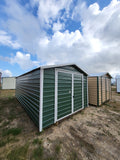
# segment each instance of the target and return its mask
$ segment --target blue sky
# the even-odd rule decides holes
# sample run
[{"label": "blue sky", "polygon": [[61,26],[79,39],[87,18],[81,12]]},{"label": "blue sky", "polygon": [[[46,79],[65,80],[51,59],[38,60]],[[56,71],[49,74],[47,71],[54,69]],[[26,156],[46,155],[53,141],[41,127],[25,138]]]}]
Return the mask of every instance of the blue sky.
[{"label": "blue sky", "polygon": [[84,69],[89,73],[98,72],[110,72],[114,77],[116,74],[120,74],[120,30],[120,1],[118,0],[60,0],[11,0],[1,0],[0,3],[0,70],[3,76],[17,76],[39,66],[44,65],[49,65],[67,63],[75,63],[80,67]]}]

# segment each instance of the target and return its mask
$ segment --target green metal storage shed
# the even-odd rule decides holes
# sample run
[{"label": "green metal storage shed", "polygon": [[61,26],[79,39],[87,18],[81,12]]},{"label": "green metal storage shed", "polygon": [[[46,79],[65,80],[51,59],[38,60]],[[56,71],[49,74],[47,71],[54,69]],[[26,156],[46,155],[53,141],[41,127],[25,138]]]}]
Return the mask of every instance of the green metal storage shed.
[{"label": "green metal storage shed", "polygon": [[68,116],[88,106],[88,84],[87,73],[85,72],[76,65],[74,64],[69,64],[65,65],[47,66],[40,67],[22,75],[17,77],[16,80],[16,96],[18,100],[22,105],[36,125],[39,127],[39,131],[42,131],[42,129],[47,127]]}]

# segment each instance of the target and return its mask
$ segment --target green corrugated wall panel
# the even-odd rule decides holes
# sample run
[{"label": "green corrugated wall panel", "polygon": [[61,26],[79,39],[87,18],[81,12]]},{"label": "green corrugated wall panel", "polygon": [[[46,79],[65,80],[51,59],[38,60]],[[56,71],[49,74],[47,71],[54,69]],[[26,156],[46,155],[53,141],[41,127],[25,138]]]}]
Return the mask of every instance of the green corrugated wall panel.
[{"label": "green corrugated wall panel", "polygon": [[87,90],[88,89],[87,82],[87,76],[84,75],[84,107],[87,107],[88,105],[88,98],[87,95],[88,97],[87,93],[88,95]]},{"label": "green corrugated wall panel", "polygon": [[72,111],[72,74],[60,72],[58,72],[58,114],[57,118],[59,119],[65,116],[70,114]]},{"label": "green corrugated wall panel", "polygon": [[76,111],[80,109],[81,107],[82,109],[82,76],[80,75],[74,75],[74,111]]},{"label": "green corrugated wall panel", "polygon": [[55,105],[54,107],[55,103],[55,69],[44,69],[43,88],[43,128],[44,128],[54,123],[54,109]]},{"label": "green corrugated wall panel", "polygon": [[64,66],[66,67],[61,67],[61,69],[66,69],[64,70],[72,71],[80,73],[75,67],[71,66]]},{"label": "green corrugated wall panel", "polygon": [[16,82],[16,97],[18,100],[22,105],[28,114],[35,124],[39,127],[39,103],[40,99],[39,101],[40,91],[40,69],[36,70],[32,72],[26,74],[19,77],[17,77]]}]

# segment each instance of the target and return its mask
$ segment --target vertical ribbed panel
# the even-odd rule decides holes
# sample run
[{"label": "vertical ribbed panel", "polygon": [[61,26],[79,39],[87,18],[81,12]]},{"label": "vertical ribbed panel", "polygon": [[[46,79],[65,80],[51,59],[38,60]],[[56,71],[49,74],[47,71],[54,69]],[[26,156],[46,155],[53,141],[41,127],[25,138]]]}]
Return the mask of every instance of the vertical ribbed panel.
[{"label": "vertical ribbed panel", "polygon": [[38,69],[31,72],[27,72],[29,73],[23,75],[19,77],[17,77],[16,82],[16,97],[21,104],[24,108],[30,117],[39,128],[39,107],[40,97],[39,99],[40,95],[40,69]]},{"label": "vertical ribbed panel", "polygon": [[49,126],[54,123],[54,114],[55,98],[55,69],[44,69],[43,88],[43,128],[47,127],[48,126]]},{"label": "vertical ribbed panel", "polygon": [[87,107],[88,105],[88,94],[87,96],[88,92],[87,94],[88,87],[87,84],[88,86],[87,81],[87,76],[84,75],[84,107]]},{"label": "vertical ribbed panel", "polygon": [[74,112],[82,108],[82,75],[78,75],[74,74]]},{"label": "vertical ribbed panel", "polygon": [[72,74],[68,73],[58,72],[58,114],[57,119],[63,118],[64,117],[72,113]]}]

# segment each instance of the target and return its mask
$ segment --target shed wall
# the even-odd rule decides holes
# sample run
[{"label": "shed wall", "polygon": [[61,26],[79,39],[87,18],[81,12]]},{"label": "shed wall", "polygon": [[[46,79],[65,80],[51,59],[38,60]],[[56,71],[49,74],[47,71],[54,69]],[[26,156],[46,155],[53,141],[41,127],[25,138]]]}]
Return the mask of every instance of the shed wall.
[{"label": "shed wall", "polygon": [[99,77],[99,87],[98,85],[99,89],[99,105],[103,104],[102,103],[101,98],[102,98],[101,91],[101,77]]},{"label": "shed wall", "polygon": [[106,81],[104,77],[102,77],[102,102],[103,104],[106,100]]},{"label": "shed wall", "polygon": [[21,103],[24,108],[35,124],[39,127],[39,107],[40,97],[39,99],[40,95],[40,71],[39,69],[34,71],[19,77],[17,77],[16,82],[16,97],[20,103]]},{"label": "shed wall", "polygon": [[2,89],[16,89],[16,78],[14,77],[3,77],[2,80]]},{"label": "shed wall", "polygon": [[44,128],[54,123],[54,112],[55,104],[54,106],[55,102],[55,70],[54,68],[52,69],[44,69],[43,84],[43,128]]},{"label": "shed wall", "polygon": [[90,104],[97,105],[97,77],[89,77],[88,80],[88,88],[89,102]]}]

